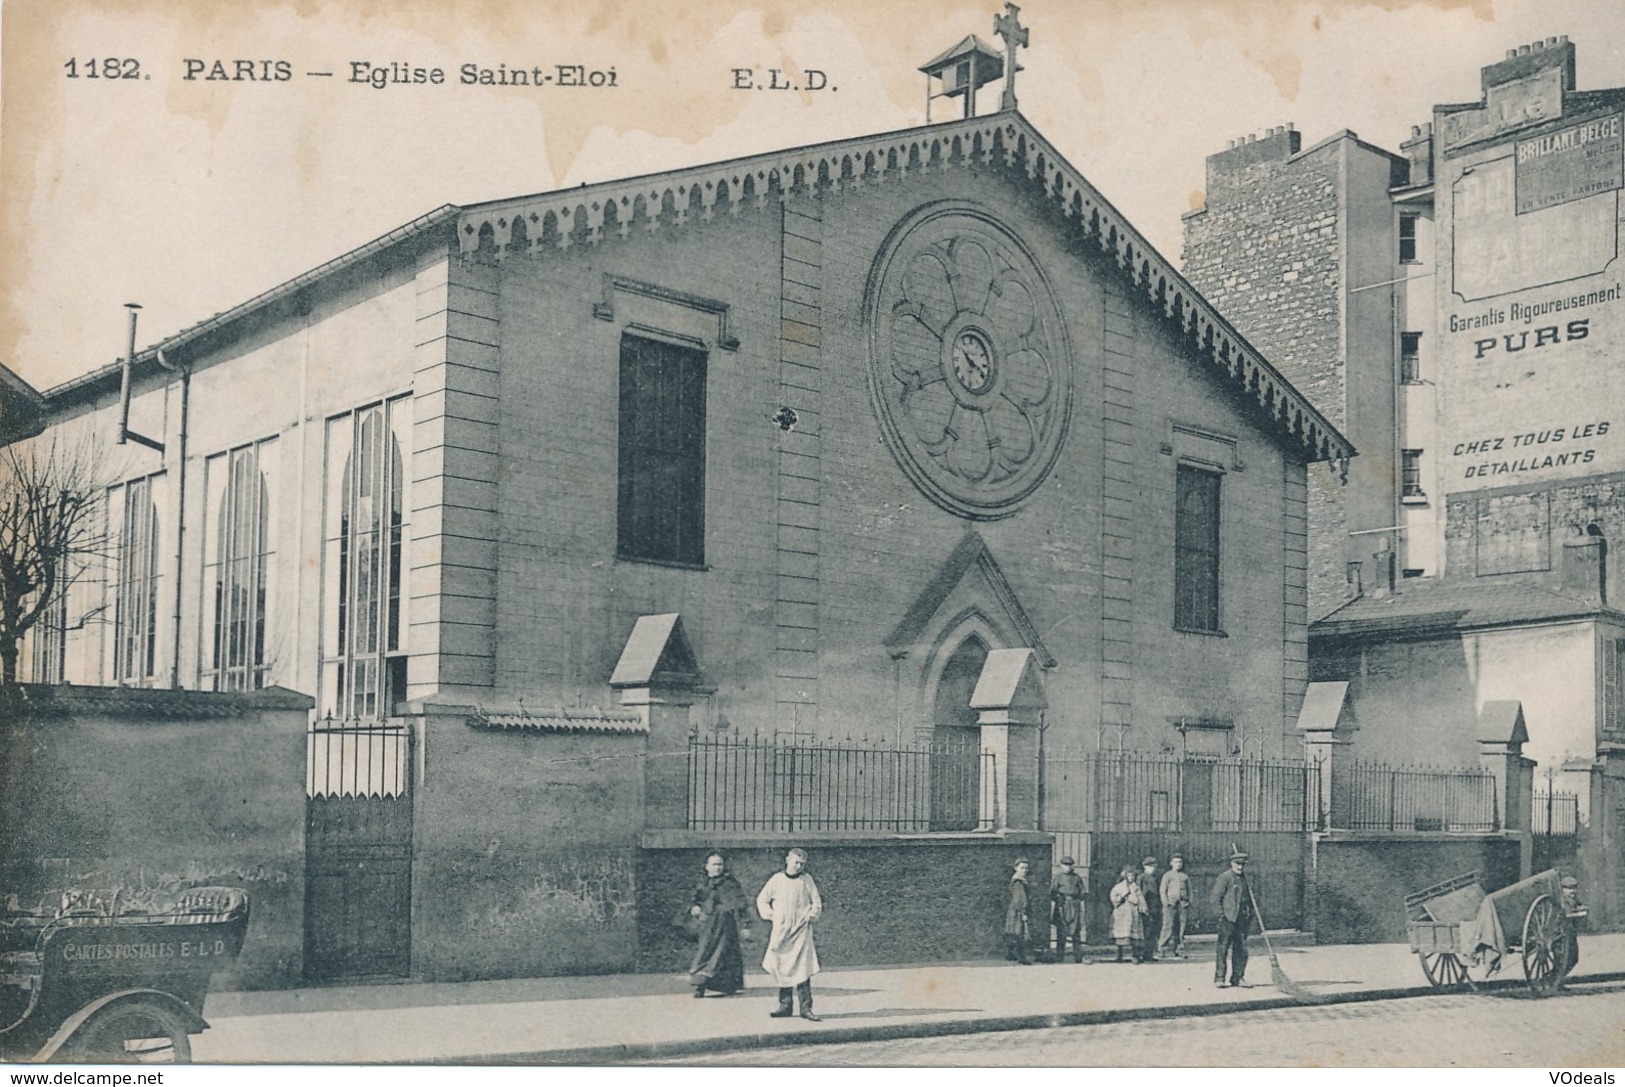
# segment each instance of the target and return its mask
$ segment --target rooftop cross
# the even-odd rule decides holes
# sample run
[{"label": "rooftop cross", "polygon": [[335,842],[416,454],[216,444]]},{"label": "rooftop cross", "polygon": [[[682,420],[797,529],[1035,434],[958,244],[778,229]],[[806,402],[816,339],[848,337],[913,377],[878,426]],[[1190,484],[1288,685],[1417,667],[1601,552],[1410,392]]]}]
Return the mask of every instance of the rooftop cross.
[{"label": "rooftop cross", "polygon": [[1015,75],[1019,69],[1015,51],[1017,47],[1028,47],[1028,29],[1019,25],[1018,18],[1019,6],[1006,0],[1004,15],[995,15],[993,33],[1004,40],[1006,51],[1006,78],[1000,106],[1001,110],[1012,110],[1016,108]]}]

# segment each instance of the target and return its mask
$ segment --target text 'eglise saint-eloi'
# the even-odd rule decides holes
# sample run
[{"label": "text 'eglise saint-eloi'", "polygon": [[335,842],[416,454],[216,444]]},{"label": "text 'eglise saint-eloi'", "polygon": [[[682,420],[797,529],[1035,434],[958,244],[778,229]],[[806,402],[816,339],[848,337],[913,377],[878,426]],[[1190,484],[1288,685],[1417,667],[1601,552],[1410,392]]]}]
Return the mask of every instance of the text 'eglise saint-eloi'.
[{"label": "text 'eglise saint-eloi'", "polygon": [[614,67],[596,68],[581,64],[510,66],[505,63],[489,66],[470,62],[461,64],[450,74],[442,67],[417,65],[398,61],[381,64],[364,61],[350,61],[348,83],[368,85],[380,90],[395,86],[458,84],[468,86],[513,86],[577,88],[614,88],[618,86],[618,73]]}]

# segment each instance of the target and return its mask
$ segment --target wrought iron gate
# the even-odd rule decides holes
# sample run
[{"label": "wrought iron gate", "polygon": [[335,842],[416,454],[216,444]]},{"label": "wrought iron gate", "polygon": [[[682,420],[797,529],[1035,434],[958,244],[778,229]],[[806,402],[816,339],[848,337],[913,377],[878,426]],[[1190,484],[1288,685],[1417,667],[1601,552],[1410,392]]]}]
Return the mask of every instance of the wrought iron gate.
[{"label": "wrought iron gate", "polygon": [[1181,851],[1194,898],[1188,932],[1213,932],[1214,921],[1207,911],[1206,894],[1214,878],[1226,868],[1233,843],[1250,852],[1249,877],[1264,917],[1272,928],[1299,928],[1305,924],[1309,833],[1318,826],[1320,771],[1316,766],[1293,760],[1194,759],[1138,753],[1050,752],[1043,762],[1045,789],[1044,829],[1055,834],[1055,855],[1072,854],[1086,872],[1090,892],[1087,921],[1091,935],[1109,931],[1108,891],[1125,865],[1138,871],[1142,857],[1154,856],[1164,872],[1171,852]]},{"label": "wrought iron gate", "polygon": [[304,973],[310,981],[410,974],[412,820],[410,730],[392,724],[318,721],[308,735]]}]

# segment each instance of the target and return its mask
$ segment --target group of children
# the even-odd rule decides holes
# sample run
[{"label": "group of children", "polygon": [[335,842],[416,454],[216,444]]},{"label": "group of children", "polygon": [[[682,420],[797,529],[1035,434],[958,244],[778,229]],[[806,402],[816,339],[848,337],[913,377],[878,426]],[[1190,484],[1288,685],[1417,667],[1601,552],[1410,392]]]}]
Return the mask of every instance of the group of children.
[{"label": "group of children", "polygon": [[[1156,857],[1144,857],[1139,870],[1126,865],[1108,895],[1112,911],[1112,935],[1117,951],[1116,962],[1154,962],[1159,951],[1165,957],[1184,958],[1182,947],[1191,905],[1190,877],[1183,871],[1183,858],[1175,852],[1165,873],[1158,874]],[[1070,855],[1060,859],[1060,873],[1051,879],[1048,932],[1055,934],[1055,961],[1065,963],[1070,943],[1075,963],[1089,963],[1084,953],[1084,902],[1088,888]],[[1011,881],[1004,929],[1008,959],[1024,963],[1032,963],[1033,903],[1028,882],[1030,863],[1024,859],[1017,862]]]}]

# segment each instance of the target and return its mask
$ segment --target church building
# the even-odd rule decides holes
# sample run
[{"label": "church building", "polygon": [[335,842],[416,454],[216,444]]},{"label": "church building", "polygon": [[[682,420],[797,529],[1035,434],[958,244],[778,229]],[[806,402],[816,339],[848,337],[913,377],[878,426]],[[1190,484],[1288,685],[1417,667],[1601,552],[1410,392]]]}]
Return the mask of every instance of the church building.
[{"label": "church building", "polygon": [[[276,685],[315,696],[317,722],[404,722],[417,730],[561,732],[636,730],[624,694],[674,666],[697,679],[688,723],[698,735],[908,744],[976,739],[989,691],[1042,689],[1044,743],[1080,749],[1292,757],[1308,669],[1306,474],[1310,464],[1346,465],[1353,447],[1016,109],[1012,75],[999,110],[919,127],[476,205],[441,207],[241,305],[133,353],[126,409],[116,364],[44,392],[49,432],[128,433],[108,503],[114,551],[32,641],[36,681],[239,691]],[[950,102],[1004,71],[1001,54],[973,36],[925,69]],[[473,824],[470,805],[506,802],[499,757],[441,815]],[[476,828],[440,872],[463,881],[488,845]],[[447,766],[421,734],[414,772],[425,787]],[[452,725],[433,707],[462,706]]]}]

